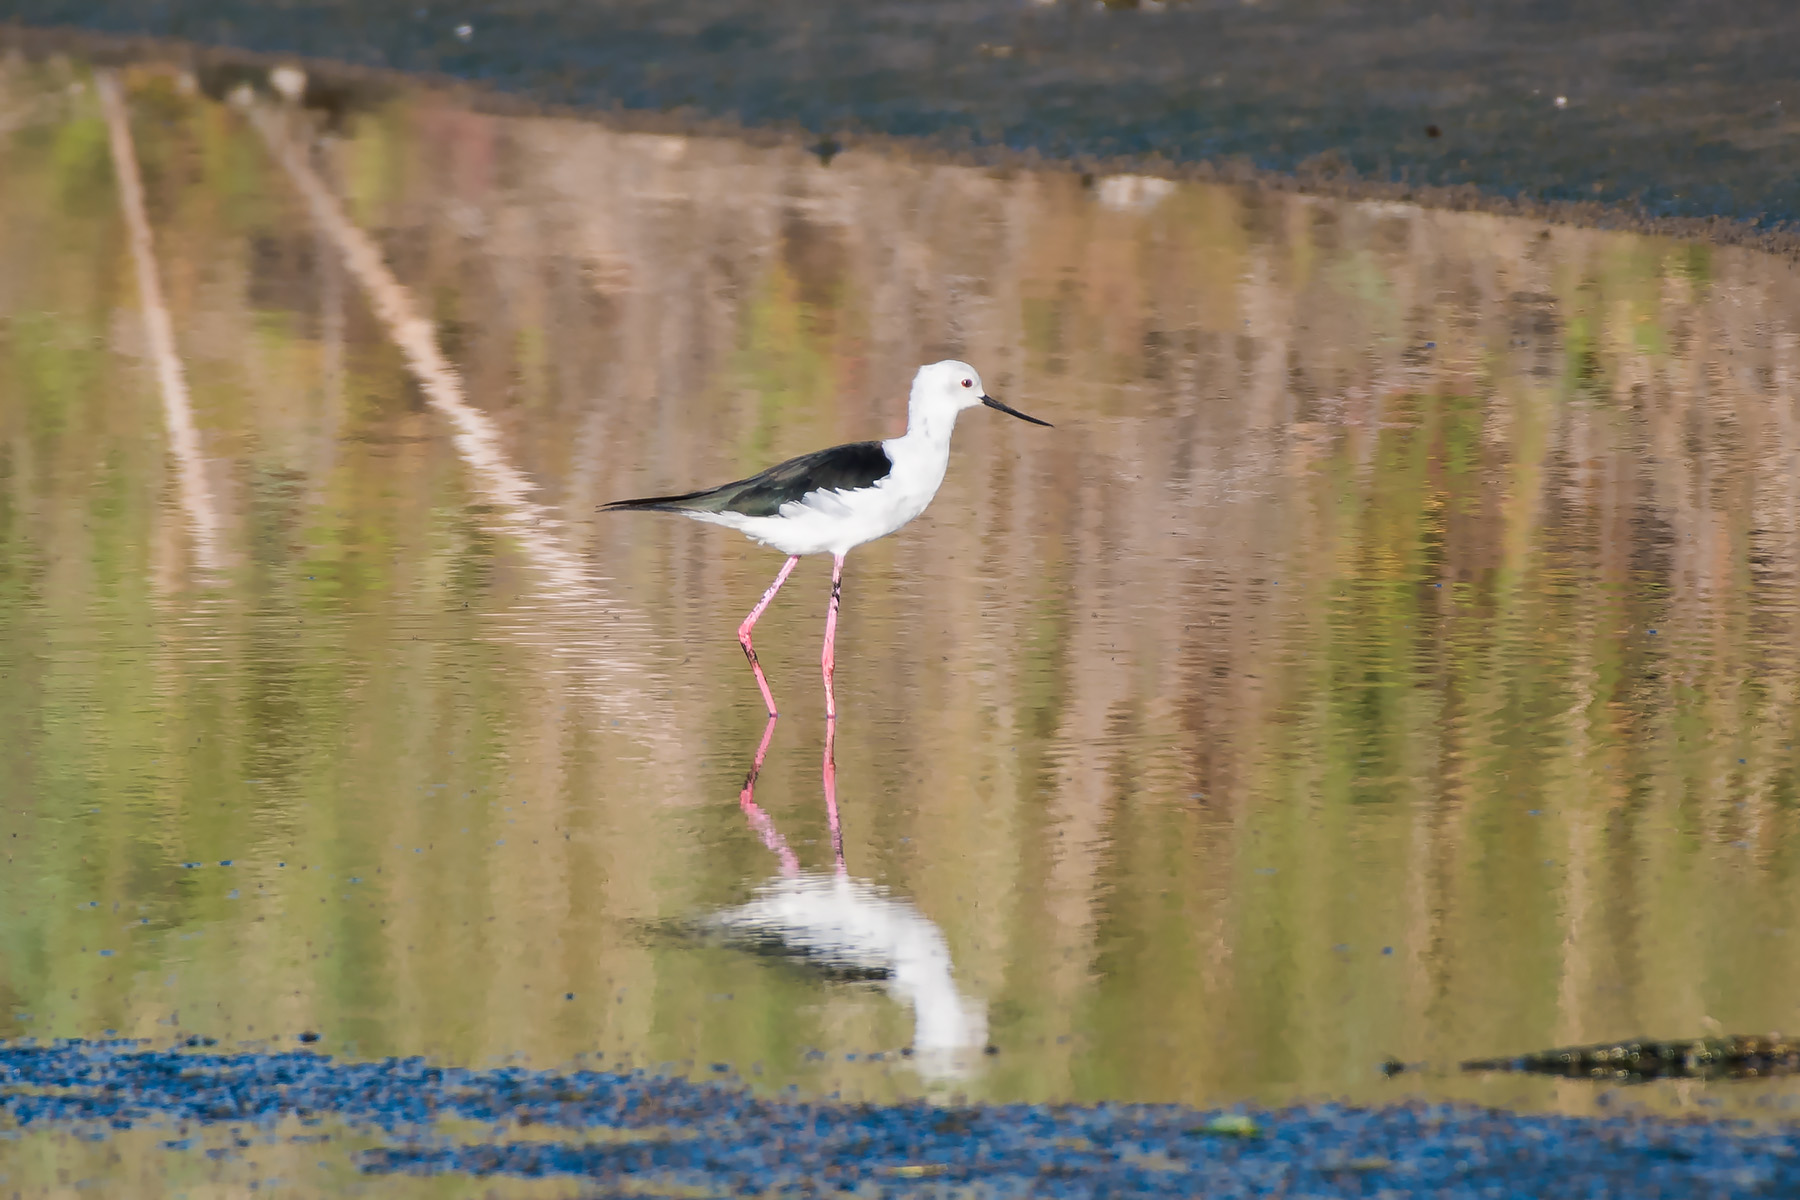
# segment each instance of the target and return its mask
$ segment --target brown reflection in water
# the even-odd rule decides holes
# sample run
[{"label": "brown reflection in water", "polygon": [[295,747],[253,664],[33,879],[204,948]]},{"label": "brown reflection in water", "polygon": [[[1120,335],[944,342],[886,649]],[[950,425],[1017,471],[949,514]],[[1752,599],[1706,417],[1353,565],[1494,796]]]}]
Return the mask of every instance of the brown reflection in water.
[{"label": "brown reflection in water", "polygon": [[[305,207],[244,116],[150,70],[126,76],[146,194],[232,578],[203,603],[188,572],[98,113],[77,66],[9,66],[0,75],[0,112],[39,113],[0,140],[0,605],[7,836],[24,846],[0,894],[16,917],[4,983],[13,1032],[261,1035],[316,1025],[336,1050],[562,1062],[593,1049],[643,1062],[763,1064],[764,1078],[879,1097],[926,1086],[909,1067],[842,1062],[842,1053],[905,1045],[908,1020],[880,997],[638,937],[639,923],[733,905],[769,873],[768,853],[731,805],[764,718],[731,632],[779,562],[720,529],[593,518],[601,501],[733,477],[819,445],[898,433],[915,366],[953,353],[1053,432],[968,413],[944,488],[924,518],[849,563],[839,646],[837,755],[848,861],[934,923],[1001,1051],[973,1095],[1220,1099],[1393,1089],[1582,1106],[1534,1081],[1378,1075],[1384,1056],[1445,1064],[1548,1045],[1794,1024],[1796,564],[1800,564],[1800,427],[1792,404],[1800,294],[1791,265],[1745,252],[1486,217],[1120,178],[984,171],[848,151],[825,167],[801,151],[474,113],[422,92],[320,134],[311,160],[431,321],[466,393],[605,603],[558,605]],[[814,669],[825,587],[809,562],[758,626],[758,650],[785,705],[758,794],[804,870],[828,860]]]}]

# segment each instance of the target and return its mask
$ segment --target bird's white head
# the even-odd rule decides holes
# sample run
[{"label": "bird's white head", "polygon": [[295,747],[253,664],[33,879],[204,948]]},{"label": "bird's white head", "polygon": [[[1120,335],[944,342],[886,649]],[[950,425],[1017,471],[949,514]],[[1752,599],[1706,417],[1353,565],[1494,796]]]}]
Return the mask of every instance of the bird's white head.
[{"label": "bird's white head", "polygon": [[969,364],[956,360],[945,360],[919,368],[913,383],[909,405],[909,429],[947,437],[960,411],[979,405],[985,405],[1034,424],[1048,426],[1049,423],[1022,413],[986,394],[979,374]]}]

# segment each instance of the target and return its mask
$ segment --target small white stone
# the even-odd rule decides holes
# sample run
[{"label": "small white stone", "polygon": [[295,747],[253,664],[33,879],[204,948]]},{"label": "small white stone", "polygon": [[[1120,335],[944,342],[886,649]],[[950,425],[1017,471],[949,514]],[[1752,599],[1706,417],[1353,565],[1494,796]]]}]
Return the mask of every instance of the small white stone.
[{"label": "small white stone", "polygon": [[306,73],[301,69],[292,65],[280,65],[270,71],[269,82],[272,89],[291,103],[299,103],[305,94],[307,79]]},{"label": "small white stone", "polygon": [[1116,211],[1149,211],[1177,189],[1174,182],[1156,177],[1132,174],[1106,176],[1096,182],[1097,199],[1102,207]]},{"label": "small white stone", "polygon": [[466,23],[457,26],[454,31],[457,38],[462,41],[467,42],[472,39],[473,31],[472,25]]},{"label": "small white stone", "polygon": [[1568,103],[1567,97],[1563,95],[1559,95],[1554,99],[1555,107],[1560,108],[1566,108]]}]

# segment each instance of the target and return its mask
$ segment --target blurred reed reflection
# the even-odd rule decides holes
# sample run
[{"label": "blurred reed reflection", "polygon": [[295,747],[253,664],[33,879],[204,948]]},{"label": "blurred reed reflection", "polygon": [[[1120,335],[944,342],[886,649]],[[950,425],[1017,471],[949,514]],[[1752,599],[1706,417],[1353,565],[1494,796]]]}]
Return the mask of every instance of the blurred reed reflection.
[{"label": "blurred reed reflection", "polygon": [[[958,990],[1001,1053],[955,1084],[973,1096],[1220,1100],[1425,1092],[1580,1109],[1593,1094],[1566,1082],[1379,1075],[1383,1057],[1440,1063],[1560,1044],[1797,1024],[1796,751],[1800,549],[1799,284],[1792,264],[1747,252],[1491,217],[1118,177],[973,169],[851,149],[825,164],[797,149],[480,113],[424,90],[329,124],[286,113],[288,134],[433,327],[494,459],[471,462],[466,428],[420,390],[337,241],[244,113],[151,66],[121,76],[222,565],[214,587],[195,577],[99,104],[78,62],[0,66],[0,840],[0,1033],[268,1038],[318,1028],[332,1052],[732,1066],[757,1080],[878,1098],[942,1085],[867,1051],[907,1045],[924,1009],[727,952],[644,939],[645,924],[815,893],[930,916]],[[730,632],[778,563],[720,529],[590,519],[600,501],[741,475],[812,447],[899,432],[911,371],[948,354],[976,363],[995,392],[1058,429],[968,421],[933,509],[850,563],[841,631],[836,759],[849,879],[770,876],[769,851],[731,803],[764,717]],[[759,654],[785,704],[758,793],[800,864],[829,856],[814,670],[826,587],[809,562],[757,628]],[[528,487],[581,596],[556,588],[519,496]],[[1640,1092],[1671,1104],[1743,1093]]]}]

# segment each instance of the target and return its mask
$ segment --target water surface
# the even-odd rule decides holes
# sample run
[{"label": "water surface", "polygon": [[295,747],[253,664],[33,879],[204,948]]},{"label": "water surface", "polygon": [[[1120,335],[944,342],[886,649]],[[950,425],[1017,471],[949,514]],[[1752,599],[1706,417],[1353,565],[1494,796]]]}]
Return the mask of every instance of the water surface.
[{"label": "water surface", "polygon": [[[0,904],[0,1034],[291,1045],[302,1031],[339,1056],[425,1055],[444,1064],[630,1064],[860,1098],[1392,1101],[1419,1094],[1579,1112],[1601,1103],[1751,1109],[1790,1098],[1786,1085],[1665,1084],[1627,1090],[1460,1075],[1455,1063],[1572,1042],[1793,1028],[1798,1016],[1800,713],[1800,279],[1791,263],[1745,251],[1502,218],[1117,176],[1017,172],[619,131],[575,120],[484,115],[424,90],[336,119],[282,116],[434,328],[496,440],[477,447],[426,400],[382,319],[246,113],[158,67],[123,77],[156,252],[200,441],[196,461],[172,454],[102,113],[85,66],[12,62],[0,70]],[[943,491],[914,526],[850,555],[838,643],[836,768],[848,877],[836,878],[821,786],[824,562],[806,561],[756,631],[782,713],[749,809],[739,799],[765,720],[733,633],[782,560],[724,530],[652,515],[595,513],[604,500],[721,482],[820,445],[899,433],[911,371],[948,354],[976,363],[991,392],[1056,428],[966,413]],[[903,965],[819,963],[729,935],[749,906],[836,890],[912,940]],[[199,537],[182,469],[200,476],[217,534]]]}]

